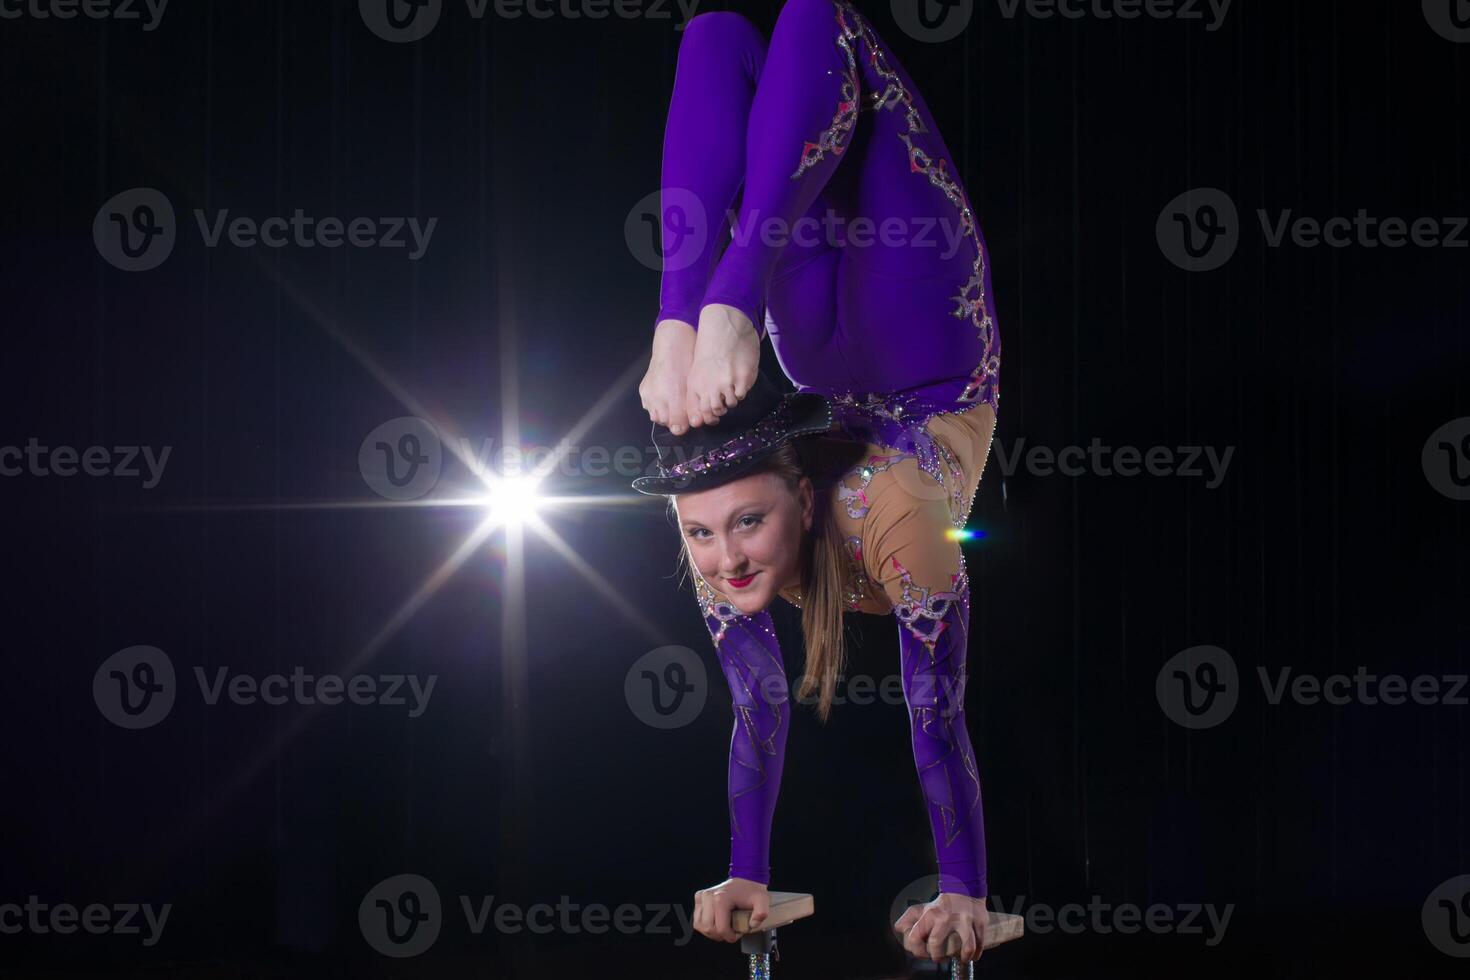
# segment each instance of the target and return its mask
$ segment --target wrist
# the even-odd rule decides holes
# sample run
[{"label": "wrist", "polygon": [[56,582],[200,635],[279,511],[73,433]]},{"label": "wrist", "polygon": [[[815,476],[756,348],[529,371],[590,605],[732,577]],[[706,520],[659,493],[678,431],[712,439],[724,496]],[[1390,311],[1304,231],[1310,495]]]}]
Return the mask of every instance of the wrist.
[{"label": "wrist", "polygon": [[983,901],[988,893],[987,880],[983,873],[978,877],[967,877],[950,872],[940,871],[937,892],[961,895],[966,897]]}]

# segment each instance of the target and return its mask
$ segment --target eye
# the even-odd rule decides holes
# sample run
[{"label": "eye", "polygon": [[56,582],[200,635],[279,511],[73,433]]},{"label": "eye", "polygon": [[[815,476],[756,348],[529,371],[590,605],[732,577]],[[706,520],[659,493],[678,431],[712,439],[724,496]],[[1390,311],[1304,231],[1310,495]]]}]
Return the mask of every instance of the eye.
[{"label": "eye", "polygon": [[747,529],[754,527],[762,523],[762,518],[758,515],[744,515],[738,522],[740,527]]},{"label": "eye", "polygon": [[708,530],[703,528],[696,528],[688,531],[687,534],[690,538],[697,540],[704,540],[701,536],[703,534],[709,534]]}]

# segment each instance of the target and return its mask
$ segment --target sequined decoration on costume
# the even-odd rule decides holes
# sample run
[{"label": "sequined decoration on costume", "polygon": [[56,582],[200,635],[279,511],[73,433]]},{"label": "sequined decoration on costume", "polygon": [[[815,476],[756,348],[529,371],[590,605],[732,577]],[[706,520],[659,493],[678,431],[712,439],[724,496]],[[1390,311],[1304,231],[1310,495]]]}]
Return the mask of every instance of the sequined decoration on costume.
[{"label": "sequined decoration on costume", "polygon": [[[910,457],[907,453],[891,455],[872,455],[863,463],[844,474],[837,486],[837,496],[844,506],[849,517],[859,519],[865,516],[868,512],[870,505],[866,491],[869,484],[876,475],[887,470],[902,460]],[[859,477],[860,483],[856,488],[847,486],[846,481],[853,473]]]},{"label": "sequined decoration on costume", "polygon": [[798,168],[791,176],[795,179],[800,177],[824,158],[827,152],[839,157],[846,147],[844,140],[850,136],[859,112],[858,96],[859,84],[857,61],[850,42],[858,36],[845,24],[843,11],[839,7],[837,14],[840,29],[837,44],[842,49],[846,65],[846,73],[843,80],[839,104],[831,127],[820,135],[817,142],[805,142]]},{"label": "sequined decoration on costume", "polygon": [[951,449],[942,440],[934,440],[935,450],[947,469],[947,476],[942,482],[949,492],[950,500],[950,519],[952,526],[963,527],[967,522],[973,499],[973,493],[970,500],[965,499],[967,480],[962,467]]},{"label": "sequined decoration on costume", "polygon": [[[960,182],[949,173],[949,162],[942,158],[935,160],[923,148],[914,144],[911,136],[930,133],[901,78],[890,65],[870,26],[848,0],[834,0],[838,29],[837,43],[848,65],[848,79],[844,81],[837,119],[832,129],[822,135],[822,141],[835,140],[838,133],[852,130],[859,75],[853,42],[860,42],[867,47],[869,65],[884,85],[883,91],[870,93],[867,108],[891,111],[903,105],[907,132],[898,133],[905,145],[911,172],[925,175],[931,184],[940,190],[958,211],[962,231],[971,239],[976,254],[970,277],[953,298],[957,304],[951,315],[971,321],[982,343],[982,357],[956,401],[962,403],[988,402],[998,414],[1001,343],[993,319],[988,312],[985,291],[985,252],[978,233],[972,209]],[[823,145],[807,143],[801,166],[792,178],[798,177],[822,156]],[[834,154],[842,150],[833,146]]]},{"label": "sequined decoration on costume", "polygon": [[[962,528],[968,519],[970,509],[965,499],[967,481],[960,463],[948,446],[927,431],[927,422],[936,415],[956,412],[955,405],[906,393],[830,394],[834,422],[848,438],[894,449],[901,455],[894,460],[913,456],[918,466],[938,484],[944,486],[949,495],[951,524]],[[856,517],[851,501],[846,501],[849,515]]]},{"label": "sequined decoration on costume", "polygon": [[695,573],[695,585],[697,602],[710,630],[713,644],[718,648],[730,623],[740,618],[743,614],[733,604],[716,593],[700,575]]},{"label": "sequined decoration on costume", "polygon": [[967,573],[961,556],[960,570],[951,575],[951,589],[947,591],[934,591],[914,584],[910,573],[894,555],[890,560],[900,574],[901,596],[894,606],[894,614],[905,627],[933,653],[933,648],[948,625],[944,619],[952,603],[960,603],[968,612],[969,592]]}]

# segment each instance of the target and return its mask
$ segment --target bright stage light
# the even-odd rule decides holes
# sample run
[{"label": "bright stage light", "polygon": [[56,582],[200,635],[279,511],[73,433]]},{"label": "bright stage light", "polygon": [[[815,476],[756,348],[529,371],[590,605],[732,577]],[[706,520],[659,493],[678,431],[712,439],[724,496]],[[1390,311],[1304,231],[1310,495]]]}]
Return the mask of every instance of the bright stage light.
[{"label": "bright stage light", "polygon": [[490,516],[499,523],[507,525],[519,525],[527,522],[535,515],[542,501],[537,491],[538,479],[516,476],[495,478],[485,499],[485,503],[490,512]]}]

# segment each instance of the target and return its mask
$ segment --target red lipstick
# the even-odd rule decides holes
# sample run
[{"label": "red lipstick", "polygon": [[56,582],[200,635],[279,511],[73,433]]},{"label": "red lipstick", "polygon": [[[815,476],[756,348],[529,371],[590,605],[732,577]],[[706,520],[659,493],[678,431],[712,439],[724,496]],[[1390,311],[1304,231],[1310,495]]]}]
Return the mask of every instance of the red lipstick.
[{"label": "red lipstick", "polygon": [[752,573],[745,577],[737,579],[729,578],[727,580],[733,589],[742,589],[748,586],[754,578],[757,573]]}]

